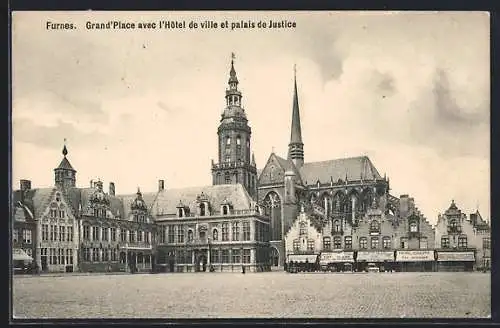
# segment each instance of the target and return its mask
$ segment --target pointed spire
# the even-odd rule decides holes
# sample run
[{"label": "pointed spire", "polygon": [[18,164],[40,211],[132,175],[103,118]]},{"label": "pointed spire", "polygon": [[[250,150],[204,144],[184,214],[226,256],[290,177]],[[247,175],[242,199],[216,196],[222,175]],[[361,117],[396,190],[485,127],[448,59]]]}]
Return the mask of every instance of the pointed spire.
[{"label": "pointed spire", "polygon": [[294,86],[293,105],[292,114],[291,133],[289,146],[288,159],[291,159],[298,168],[302,167],[304,160],[304,155],[302,138],[301,131],[300,113],[299,109],[298,96],[296,74],[296,65],[294,65]]},{"label": "pointed spire", "polygon": [[253,151],[252,153],[252,158],[251,162],[252,166],[256,166],[256,164],[255,155]]},{"label": "pointed spire", "polygon": [[237,84],[238,82],[237,75],[236,77],[236,72],[234,67],[234,63],[235,55],[233,51],[231,54],[231,62],[230,77],[228,82],[230,85],[234,83]]}]

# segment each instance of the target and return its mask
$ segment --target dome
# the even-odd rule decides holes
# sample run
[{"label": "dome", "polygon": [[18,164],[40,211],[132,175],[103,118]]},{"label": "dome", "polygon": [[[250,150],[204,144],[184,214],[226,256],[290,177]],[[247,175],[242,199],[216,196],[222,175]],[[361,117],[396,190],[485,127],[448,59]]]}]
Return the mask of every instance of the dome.
[{"label": "dome", "polygon": [[147,207],[145,202],[142,197],[142,194],[138,188],[137,194],[136,192],[136,197],[132,203],[131,205],[131,209],[134,210],[147,210]]}]

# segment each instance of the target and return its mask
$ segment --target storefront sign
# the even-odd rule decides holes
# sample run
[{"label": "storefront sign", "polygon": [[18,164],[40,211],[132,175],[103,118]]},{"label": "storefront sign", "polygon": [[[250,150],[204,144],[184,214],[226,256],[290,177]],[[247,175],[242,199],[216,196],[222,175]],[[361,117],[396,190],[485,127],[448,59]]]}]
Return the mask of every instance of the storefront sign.
[{"label": "storefront sign", "polygon": [[475,261],[475,259],[474,252],[438,252],[438,260],[439,262],[450,261]]},{"label": "storefront sign", "polygon": [[397,251],[396,256],[396,262],[417,262],[430,261],[434,261],[434,251],[430,250],[431,251]]},{"label": "storefront sign", "polygon": [[306,261],[309,263],[316,263],[317,257],[317,255],[315,254],[289,254],[288,257],[288,262],[301,262],[305,263]]},{"label": "storefront sign", "polygon": [[357,260],[359,263],[360,261],[375,262],[394,261],[394,252],[390,251],[376,251],[372,252],[364,251],[358,251]]},{"label": "storefront sign", "polygon": [[354,262],[353,253],[354,252],[324,252],[326,253],[321,253],[320,258],[320,264],[325,264],[339,262]]}]

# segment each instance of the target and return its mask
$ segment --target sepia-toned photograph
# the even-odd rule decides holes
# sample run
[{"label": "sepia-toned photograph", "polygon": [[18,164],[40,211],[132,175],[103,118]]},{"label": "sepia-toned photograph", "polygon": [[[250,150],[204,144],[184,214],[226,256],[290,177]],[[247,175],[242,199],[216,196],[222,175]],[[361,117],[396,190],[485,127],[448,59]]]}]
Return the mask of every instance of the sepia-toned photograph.
[{"label": "sepia-toned photograph", "polygon": [[40,11],[13,11],[11,27],[11,164],[10,227],[11,319],[139,319],[300,318],[304,319],[413,318],[491,318],[490,131],[490,17],[487,12],[305,11]]}]

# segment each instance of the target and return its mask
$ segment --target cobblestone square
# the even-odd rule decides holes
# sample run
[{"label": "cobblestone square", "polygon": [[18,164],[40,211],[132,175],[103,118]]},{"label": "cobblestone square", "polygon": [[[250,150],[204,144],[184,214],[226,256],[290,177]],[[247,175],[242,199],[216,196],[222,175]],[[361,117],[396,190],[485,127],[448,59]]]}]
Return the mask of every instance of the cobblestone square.
[{"label": "cobblestone square", "polygon": [[375,273],[335,274],[329,273],[289,274],[281,272],[252,274],[206,273],[168,274],[42,276],[13,277],[13,312],[15,318],[259,318],[483,318],[490,316],[490,275],[482,273]]}]

